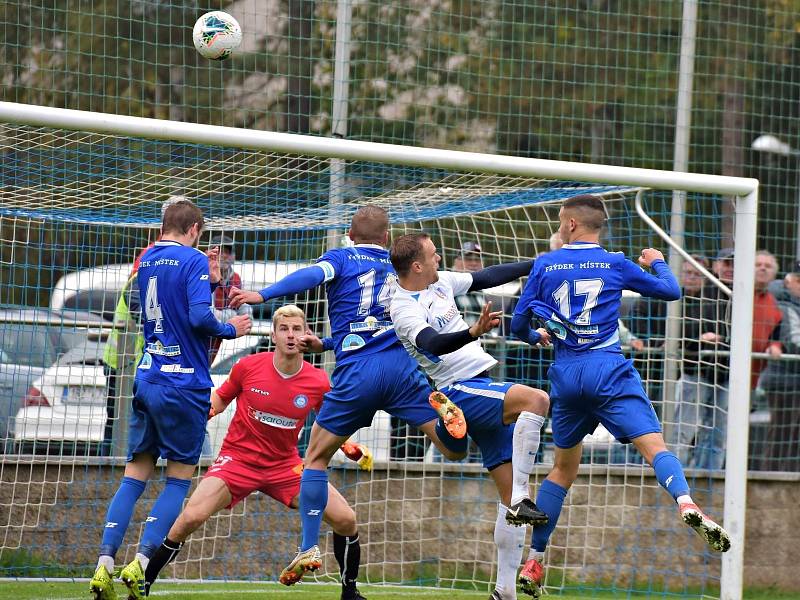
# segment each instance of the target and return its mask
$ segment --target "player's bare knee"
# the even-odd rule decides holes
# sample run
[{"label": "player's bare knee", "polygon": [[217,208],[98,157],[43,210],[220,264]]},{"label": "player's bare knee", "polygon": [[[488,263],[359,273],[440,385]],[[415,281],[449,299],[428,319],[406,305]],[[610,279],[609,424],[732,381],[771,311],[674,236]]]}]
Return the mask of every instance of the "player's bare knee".
[{"label": "player's bare knee", "polygon": [[535,414],[543,416],[546,416],[548,412],[550,404],[549,395],[545,392],[543,390],[532,388],[528,397],[526,410]]},{"label": "player's bare knee", "polygon": [[357,529],[356,517],[354,511],[348,506],[346,510],[343,510],[331,518],[332,521],[331,526],[335,533],[345,536],[351,536],[356,533]]},{"label": "player's bare knee", "polygon": [[181,514],[175,524],[176,528],[180,527],[183,532],[187,536],[202,526],[207,521],[210,516],[206,511],[188,505]]}]

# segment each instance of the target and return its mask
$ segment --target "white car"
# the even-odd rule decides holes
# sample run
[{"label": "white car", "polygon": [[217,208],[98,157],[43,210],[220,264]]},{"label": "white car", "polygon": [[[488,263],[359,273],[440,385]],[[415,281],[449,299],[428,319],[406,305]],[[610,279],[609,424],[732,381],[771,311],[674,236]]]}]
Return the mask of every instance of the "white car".
[{"label": "white car", "polygon": [[[32,383],[23,406],[16,414],[14,436],[17,449],[22,452],[41,452],[61,454],[96,454],[103,440],[107,419],[107,387],[102,362],[104,344],[100,342],[88,342],[63,355],[37,379]],[[263,338],[259,335],[249,335],[233,340],[224,340],[211,369],[213,385],[219,388],[237,359],[255,351]],[[216,455],[234,413],[231,407],[211,421],[208,428],[210,446],[205,449],[207,455]],[[258,329],[263,332],[265,328],[262,324]]]},{"label": "white car", "polygon": [[[115,309],[120,292],[132,274],[133,262],[124,264],[109,264],[69,273],[58,280],[51,293],[50,307],[55,310],[69,309],[74,310],[84,310],[98,314],[113,322]],[[235,261],[234,271],[240,275],[244,288],[248,290],[260,290],[272,284],[298,269],[307,265],[306,263],[265,261]],[[267,318],[272,313],[264,314],[262,318]],[[279,299],[281,304],[286,302]]]}]

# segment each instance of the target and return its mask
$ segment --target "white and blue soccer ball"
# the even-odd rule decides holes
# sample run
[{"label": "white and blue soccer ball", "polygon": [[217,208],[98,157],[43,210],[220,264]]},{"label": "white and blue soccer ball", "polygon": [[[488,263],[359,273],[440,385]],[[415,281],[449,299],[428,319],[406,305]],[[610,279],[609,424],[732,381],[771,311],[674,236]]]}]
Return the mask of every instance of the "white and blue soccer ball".
[{"label": "white and blue soccer ball", "polygon": [[195,48],[203,57],[213,60],[225,60],[240,45],[242,38],[242,33],[240,25],[234,17],[224,11],[214,11],[203,14],[196,22],[193,29],[193,40]]}]

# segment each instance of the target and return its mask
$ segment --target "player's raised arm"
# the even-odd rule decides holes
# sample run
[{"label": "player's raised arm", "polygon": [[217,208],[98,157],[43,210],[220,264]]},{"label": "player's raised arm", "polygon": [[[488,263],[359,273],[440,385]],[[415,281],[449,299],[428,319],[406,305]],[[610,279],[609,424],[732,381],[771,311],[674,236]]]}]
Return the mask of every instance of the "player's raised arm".
[{"label": "player's raised arm", "polygon": [[533,266],[534,260],[511,263],[507,263],[490,266],[472,273],[473,282],[468,291],[471,292],[485,289],[505,284],[528,274]]},{"label": "player's raised arm", "polygon": [[335,270],[331,263],[323,260],[316,264],[298,270],[288,275],[272,285],[259,291],[247,291],[236,288],[232,289],[229,295],[229,305],[235,309],[244,304],[258,304],[276,298],[298,294],[315,288],[335,277]]},{"label": "player's raised arm", "polygon": [[644,248],[637,262],[643,267],[652,269],[655,275],[643,271],[630,261],[623,261],[623,282],[626,288],[646,296],[664,300],[678,300],[681,294],[679,283],[666,263],[661,252],[652,248]]}]

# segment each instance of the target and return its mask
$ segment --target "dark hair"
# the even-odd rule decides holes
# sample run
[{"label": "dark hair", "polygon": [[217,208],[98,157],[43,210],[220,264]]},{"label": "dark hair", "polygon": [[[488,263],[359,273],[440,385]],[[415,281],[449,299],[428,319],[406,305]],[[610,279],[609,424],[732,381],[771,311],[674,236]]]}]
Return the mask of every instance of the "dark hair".
[{"label": "dark hair", "polygon": [[392,244],[390,250],[390,256],[393,267],[399,276],[405,275],[410,271],[412,263],[419,259],[422,251],[422,242],[426,239],[430,239],[429,234],[422,232],[417,232],[409,234],[403,235],[395,239]]},{"label": "dark hair", "polygon": [[372,243],[383,244],[385,241],[385,235],[389,227],[389,221],[388,212],[384,209],[378,206],[372,205],[367,205],[358,209],[354,215],[351,222],[351,228],[353,239],[358,243]]},{"label": "dark hair", "polygon": [[164,213],[162,223],[162,233],[175,233],[186,234],[196,222],[199,226],[201,232],[204,227],[204,218],[201,209],[192,202],[188,200],[181,200],[168,206]]},{"label": "dark hair", "polygon": [[602,200],[597,196],[588,194],[584,194],[569,198],[564,202],[563,206],[565,210],[576,211],[579,215],[576,220],[582,225],[588,229],[595,231],[599,231],[603,226],[606,220],[606,214]]}]

